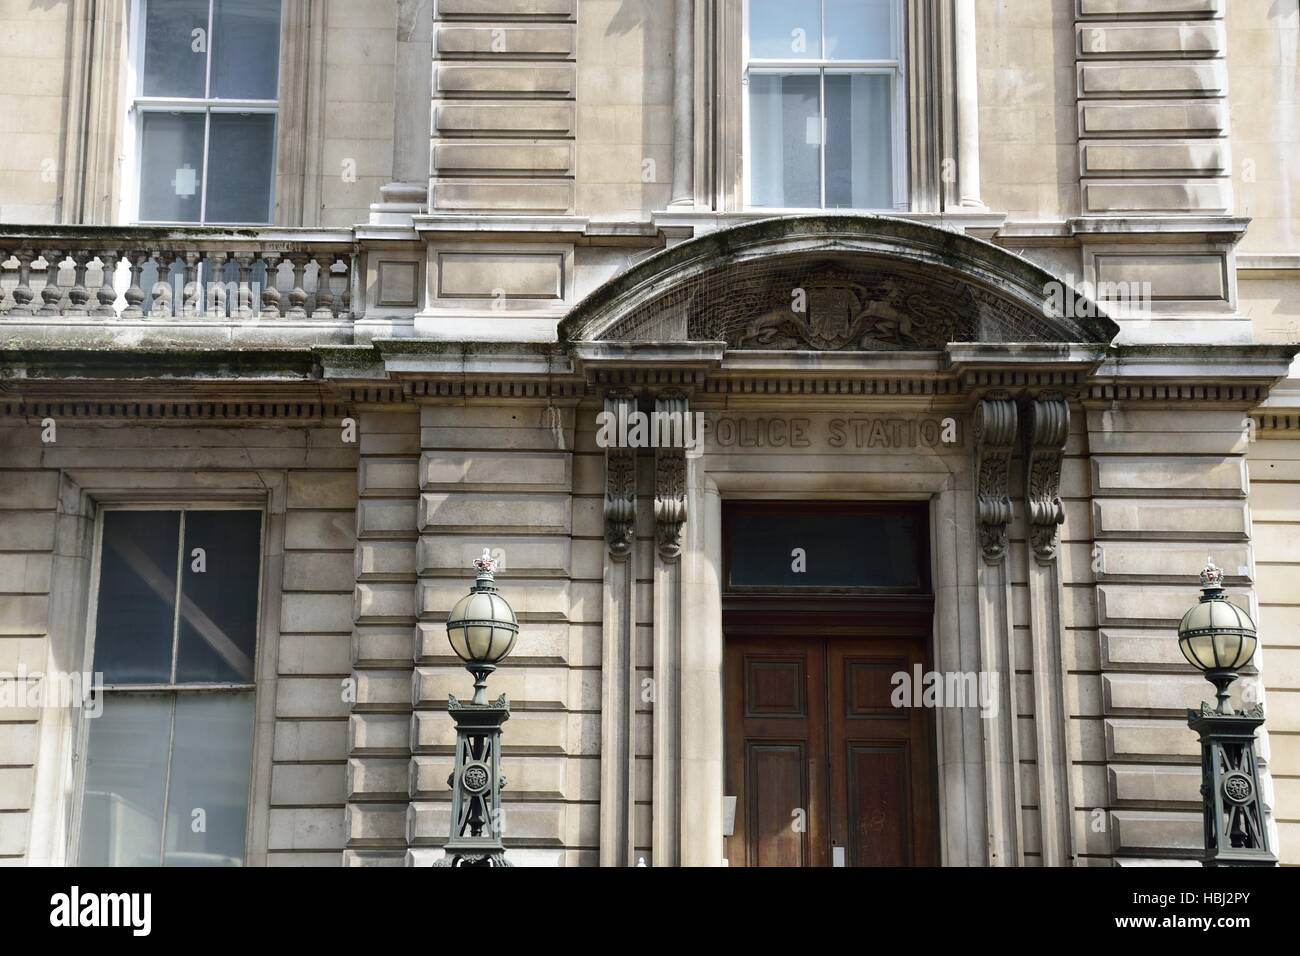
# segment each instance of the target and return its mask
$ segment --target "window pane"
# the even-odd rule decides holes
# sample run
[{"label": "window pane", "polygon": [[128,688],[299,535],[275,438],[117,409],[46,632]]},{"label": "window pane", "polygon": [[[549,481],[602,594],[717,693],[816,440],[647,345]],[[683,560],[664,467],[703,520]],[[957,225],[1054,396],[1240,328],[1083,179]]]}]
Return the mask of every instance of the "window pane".
[{"label": "window pane", "polygon": [[[919,547],[926,528],[926,517],[920,509],[901,506],[895,509],[854,513],[848,505],[838,513],[792,506],[787,510],[733,508],[727,513],[729,560],[729,586],[790,588],[795,587],[879,587],[912,591],[925,590],[927,579]],[[797,549],[802,555],[801,561],[791,560]]]},{"label": "window pane", "polygon": [[90,721],[82,809],[79,860],[81,866],[158,866],[161,858],[162,828],[170,735],[172,697],[164,695],[109,695],[105,696],[103,713]]},{"label": "window pane", "polygon": [[[261,512],[247,511],[187,511],[186,522],[176,682],[253,682],[256,639]],[[202,556],[195,557],[195,549],[202,549]]]},{"label": "window pane", "polygon": [[140,202],[140,219],[145,221],[198,222],[200,218],[205,115],[201,113],[144,112],[142,119]]},{"label": "window pane", "polygon": [[269,223],[271,219],[271,198],[274,156],[275,118],[273,114],[247,114],[213,113],[211,117],[209,178],[206,216],[209,223]]},{"label": "window pane", "polygon": [[146,4],[143,83],[143,95],[150,96],[190,97],[202,98],[205,94],[208,40],[208,0],[152,0]]},{"label": "window pane", "polygon": [[825,0],[825,25],[827,58],[844,59],[896,59],[894,14],[897,0]]},{"label": "window pane", "polygon": [[251,761],[254,696],[251,692],[236,694],[180,694],[177,699],[173,753],[167,809],[165,866],[208,866],[241,865],[243,861]]},{"label": "window pane", "polygon": [[781,74],[755,73],[750,75],[750,204],[757,207],[819,207],[821,203],[821,154],[820,77],[816,74]]},{"label": "window pane", "polygon": [[893,160],[893,111],[892,76],[885,74],[829,74],[825,76],[827,144],[826,149],[826,206],[832,208],[880,209],[894,207]]},{"label": "window pane", "polygon": [[277,99],[280,20],[281,0],[214,0],[212,96],[220,98],[249,99]]},{"label": "window pane", "polygon": [[820,0],[750,0],[748,10],[749,57],[760,59],[816,59],[821,57],[821,24]]},{"label": "window pane", "polygon": [[179,543],[179,512],[169,511],[107,511],[104,517],[94,655],[96,670],[102,672],[106,683],[165,683],[170,680],[173,637],[177,551]]}]

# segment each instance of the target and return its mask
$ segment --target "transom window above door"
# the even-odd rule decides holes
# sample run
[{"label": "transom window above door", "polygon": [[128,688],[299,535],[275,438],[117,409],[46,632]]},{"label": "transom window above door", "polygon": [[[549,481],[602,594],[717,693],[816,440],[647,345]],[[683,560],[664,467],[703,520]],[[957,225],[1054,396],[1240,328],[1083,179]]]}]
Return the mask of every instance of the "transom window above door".
[{"label": "transom window above door", "polygon": [[905,207],[902,119],[903,9],[900,0],[746,0],[744,69],[746,138],[745,161],[747,205],[758,208],[896,209]]},{"label": "transom window above door", "polygon": [[133,94],[129,132],[135,137],[136,178],[135,219],[145,223],[265,224],[272,221],[278,103],[281,0],[138,0],[133,10]]}]

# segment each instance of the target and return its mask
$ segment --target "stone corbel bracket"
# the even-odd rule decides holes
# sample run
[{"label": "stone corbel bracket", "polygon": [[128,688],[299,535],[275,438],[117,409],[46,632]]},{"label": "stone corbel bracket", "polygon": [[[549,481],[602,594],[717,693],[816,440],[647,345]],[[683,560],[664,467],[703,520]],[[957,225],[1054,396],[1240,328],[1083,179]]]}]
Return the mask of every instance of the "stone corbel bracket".
[{"label": "stone corbel bracket", "polygon": [[[605,537],[611,556],[619,560],[626,558],[632,549],[635,536],[636,504],[636,449],[615,443],[606,447],[606,481],[604,503]],[[625,422],[636,408],[636,400],[632,392],[624,390],[610,390],[604,399],[604,412],[616,422]],[[616,434],[623,434],[625,430],[619,429]]]},{"label": "stone corbel bracket", "polygon": [[996,394],[980,401],[975,410],[973,423],[977,484],[977,514],[979,538],[984,558],[991,562],[1000,562],[1006,557],[1008,543],[1008,528],[1012,515],[1009,487],[1010,464],[1016,441],[1018,424],[1018,410],[1015,401],[1002,394]]},{"label": "stone corbel bracket", "polygon": [[[689,402],[685,393],[676,389],[660,392],[655,399],[655,423],[665,423],[660,426],[661,434],[655,448],[655,492],[654,509],[656,540],[659,555],[666,561],[677,560],[681,551],[682,529],[687,517],[686,469],[686,442],[695,438],[689,416]],[[662,438],[672,438],[671,443],[665,443]]]},{"label": "stone corbel bracket", "polygon": [[1030,542],[1037,559],[1044,562],[1052,560],[1056,555],[1058,544],[1058,529],[1066,517],[1059,493],[1063,453],[1069,430],[1069,408],[1064,396],[1053,394],[1027,400],[1024,405],[1025,427],[1025,497]]}]

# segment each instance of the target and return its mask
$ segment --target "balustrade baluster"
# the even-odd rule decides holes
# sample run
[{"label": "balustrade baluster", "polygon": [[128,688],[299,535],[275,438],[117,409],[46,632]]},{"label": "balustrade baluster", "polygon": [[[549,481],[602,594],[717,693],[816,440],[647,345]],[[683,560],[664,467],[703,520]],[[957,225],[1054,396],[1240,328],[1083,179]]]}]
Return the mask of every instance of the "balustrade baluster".
[{"label": "balustrade baluster", "polygon": [[288,257],[293,266],[293,287],[288,296],[290,307],[285,316],[290,319],[297,319],[306,318],[305,304],[307,300],[307,294],[304,287],[305,279],[305,269],[310,260],[309,256],[302,254],[295,254]]},{"label": "balustrade baluster", "polygon": [[281,259],[281,255],[274,253],[261,253],[259,257],[265,265],[264,287],[261,294],[262,307],[261,318],[266,319],[277,319],[281,317],[280,305],[281,295],[278,286],[278,270]]},{"label": "balustrade baluster", "polygon": [[354,255],[339,256],[344,266],[342,290],[339,301],[339,316],[346,318],[351,318],[351,307]]},{"label": "balustrade baluster", "polygon": [[146,313],[142,306],[147,297],[141,285],[141,280],[144,264],[151,258],[147,252],[137,250],[128,253],[126,257],[130,265],[131,278],[129,287],[124,294],[126,304],[121,317],[125,319],[140,318]]},{"label": "balustrade baluster", "polygon": [[19,264],[18,274],[18,285],[11,291],[15,303],[8,313],[8,317],[17,317],[32,316],[34,311],[31,305],[34,295],[29,283],[32,263],[36,257],[34,250],[18,250],[14,255]]},{"label": "balustrade baluster", "polygon": [[43,305],[37,314],[41,316],[58,316],[62,314],[61,304],[63,297],[63,290],[59,283],[59,277],[62,263],[65,257],[65,252],[54,250],[46,250],[42,252],[42,257],[46,260],[45,283],[41,291]]},{"label": "balustrade baluster", "polygon": [[201,289],[198,279],[199,266],[202,255],[196,252],[186,252],[180,258],[184,260],[183,315],[188,318],[197,317]]},{"label": "balustrade baluster", "polygon": [[333,262],[336,258],[334,254],[323,254],[314,257],[318,269],[316,294],[312,318],[328,320],[334,317],[333,306],[334,295],[331,287]]},{"label": "balustrade baluster", "polygon": [[102,251],[98,255],[101,265],[101,283],[95,294],[97,304],[91,314],[101,317],[116,318],[115,304],[117,296],[114,281],[117,262],[119,257],[115,251]]},{"label": "balustrade baluster", "polygon": [[68,292],[69,306],[64,312],[64,316],[75,317],[90,316],[87,306],[91,294],[85,285],[86,273],[91,256],[89,252],[84,250],[75,250],[72,254],[74,269],[74,284]]},{"label": "balustrade baluster", "polygon": [[225,285],[225,266],[230,254],[223,252],[216,252],[207,254],[206,264],[207,274],[205,303],[206,307],[206,315],[209,319],[224,320],[227,316],[227,291]]},{"label": "balustrade baluster", "polygon": [[249,252],[237,252],[233,256],[238,265],[238,283],[236,303],[231,315],[245,321],[253,317],[251,276],[254,254]]},{"label": "balustrade baluster", "polygon": [[176,312],[171,275],[171,267],[184,261],[181,253],[174,253],[169,256],[163,252],[159,252],[156,257],[157,267],[157,275],[153,290],[153,303],[150,315],[154,319],[167,320],[173,318]]}]

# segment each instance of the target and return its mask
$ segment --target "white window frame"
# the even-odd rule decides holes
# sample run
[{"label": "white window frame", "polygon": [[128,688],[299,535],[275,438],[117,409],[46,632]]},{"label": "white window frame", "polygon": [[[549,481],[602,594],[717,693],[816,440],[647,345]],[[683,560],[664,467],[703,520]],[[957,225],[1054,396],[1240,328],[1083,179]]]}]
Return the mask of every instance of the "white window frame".
[{"label": "white window frame", "polygon": [[[259,760],[257,725],[259,684],[262,677],[259,665],[263,643],[262,620],[266,570],[269,515],[265,505],[246,501],[217,499],[197,501],[106,502],[96,508],[83,660],[87,672],[94,673],[99,590],[101,576],[104,516],[109,511],[179,511],[181,515],[178,542],[178,561],[184,562],[185,514],[190,511],[255,511],[261,518],[257,557],[258,561],[256,623],[253,654],[254,672],[251,682],[228,682],[104,685],[103,694],[169,694],[176,698],[183,693],[252,693],[254,723],[251,729],[249,778],[246,805],[242,865],[248,866],[252,851],[253,826],[256,810],[254,803]],[[78,866],[89,737],[89,719],[84,708],[78,708],[75,729],[72,810],[68,828],[67,865]],[[174,676],[178,627],[174,618],[172,660]],[[169,746],[168,768],[174,758],[174,740]],[[183,584],[183,575],[178,574],[177,595]],[[173,735],[175,717],[173,703],[172,726]]]},{"label": "white window frame", "polygon": [[[742,120],[741,147],[744,209],[779,215],[813,210],[833,213],[890,212],[906,211],[910,209],[907,169],[907,76],[906,47],[908,5],[900,0],[893,0],[893,45],[898,54],[897,60],[878,60],[827,59],[825,37],[825,0],[819,0],[821,9],[819,27],[821,31],[820,58],[786,59],[751,58],[749,25],[750,1],[742,0],[741,75],[740,79]],[[821,205],[813,207],[788,207],[754,206],[752,199],[750,132],[751,128],[749,80],[751,73],[785,73],[789,72],[816,73],[820,78],[819,106],[821,114],[820,158],[821,162],[820,183]],[[825,92],[825,77],[828,72],[835,74],[873,73],[890,75],[893,79],[892,154],[893,206],[873,208],[827,207],[825,157],[827,134]]]},{"label": "white window frame", "polygon": [[[241,100],[207,97],[193,98],[144,96],[142,91],[144,71],[146,6],[152,0],[132,0],[128,33],[126,121],[123,126],[123,180],[121,220],[132,224],[193,226],[200,225],[272,225],[275,215],[282,87],[284,83],[281,38],[277,33],[277,98],[269,100]],[[271,162],[270,194],[268,198],[268,219],[261,222],[215,222],[207,219],[207,191],[210,118],[212,113],[269,113],[275,117]],[[140,153],[144,112],[174,112],[203,113],[205,117],[203,174],[200,184],[200,216],[197,222],[178,220],[147,220],[140,218],[140,197],[143,166]],[[208,49],[205,91],[211,92],[211,45],[215,0],[208,0]],[[282,31],[285,15],[284,2],[281,0],[280,24]]]}]

